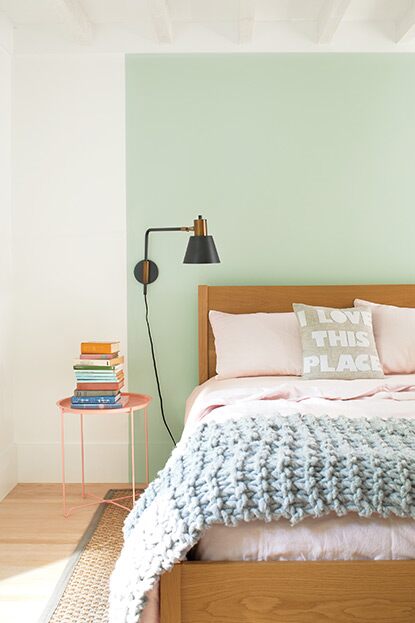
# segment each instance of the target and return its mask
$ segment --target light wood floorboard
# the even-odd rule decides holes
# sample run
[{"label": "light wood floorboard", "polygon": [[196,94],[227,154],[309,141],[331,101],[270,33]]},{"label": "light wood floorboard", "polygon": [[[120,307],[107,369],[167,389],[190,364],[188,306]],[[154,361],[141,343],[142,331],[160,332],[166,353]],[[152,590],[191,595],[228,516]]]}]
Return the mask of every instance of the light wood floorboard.
[{"label": "light wood floorboard", "polygon": [[[0,623],[36,623],[52,592],[64,568],[69,557],[76,547],[97,507],[93,506],[76,512],[65,520],[62,514],[61,486],[57,484],[19,484],[0,504]],[[101,496],[110,488],[129,488],[128,484],[100,484],[88,485],[88,489]],[[67,485],[69,505],[82,503],[79,484]]]}]

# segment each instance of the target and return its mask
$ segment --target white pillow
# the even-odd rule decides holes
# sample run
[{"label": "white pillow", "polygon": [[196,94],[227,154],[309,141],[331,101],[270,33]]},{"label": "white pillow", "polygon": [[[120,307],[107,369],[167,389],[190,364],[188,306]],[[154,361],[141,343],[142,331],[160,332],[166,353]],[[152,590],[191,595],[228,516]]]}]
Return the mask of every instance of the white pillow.
[{"label": "white pillow", "polygon": [[372,313],[374,335],[380,359],[385,373],[388,374],[407,374],[415,372],[415,308],[406,308],[374,303],[359,299],[354,300],[354,307],[364,306],[371,309]]},{"label": "white pillow", "polygon": [[219,379],[252,376],[279,375],[301,375],[302,369],[302,352],[299,327],[294,313],[268,313],[234,314],[225,313],[212,310],[208,315],[215,339],[216,355],[217,359],[216,370]]}]

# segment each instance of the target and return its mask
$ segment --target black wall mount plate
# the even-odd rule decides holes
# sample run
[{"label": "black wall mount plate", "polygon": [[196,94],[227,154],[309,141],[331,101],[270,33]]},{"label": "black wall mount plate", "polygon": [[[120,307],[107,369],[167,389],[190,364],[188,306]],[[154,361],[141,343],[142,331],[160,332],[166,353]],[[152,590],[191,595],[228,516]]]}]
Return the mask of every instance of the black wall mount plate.
[{"label": "black wall mount plate", "polygon": [[[153,283],[157,278],[159,273],[157,265],[152,261],[148,260],[149,264],[149,268],[148,283]],[[137,281],[143,284],[144,282],[143,277],[143,273],[144,259],[136,264],[134,271],[134,275]]]}]

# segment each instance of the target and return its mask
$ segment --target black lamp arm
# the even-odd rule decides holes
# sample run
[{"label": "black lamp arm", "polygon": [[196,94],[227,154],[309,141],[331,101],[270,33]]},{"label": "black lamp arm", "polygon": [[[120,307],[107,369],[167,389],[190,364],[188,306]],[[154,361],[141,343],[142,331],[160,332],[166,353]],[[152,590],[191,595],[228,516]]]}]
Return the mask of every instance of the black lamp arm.
[{"label": "black lamp arm", "polygon": [[148,258],[149,240],[150,234],[154,232],[169,232],[182,231],[186,232],[193,231],[193,227],[182,226],[184,227],[174,227],[152,228],[147,229],[145,233],[144,244],[144,259],[137,264],[134,270],[134,274],[137,280],[143,284],[144,295],[147,291],[147,285],[155,281],[158,276],[158,267],[153,261]]},{"label": "black lamp arm", "polygon": [[178,231],[183,231],[188,232],[194,230],[194,227],[188,227],[185,226],[181,227],[175,227],[155,228],[151,228],[147,229],[145,233],[144,250],[144,260],[148,260],[149,235],[153,232],[157,232]]}]

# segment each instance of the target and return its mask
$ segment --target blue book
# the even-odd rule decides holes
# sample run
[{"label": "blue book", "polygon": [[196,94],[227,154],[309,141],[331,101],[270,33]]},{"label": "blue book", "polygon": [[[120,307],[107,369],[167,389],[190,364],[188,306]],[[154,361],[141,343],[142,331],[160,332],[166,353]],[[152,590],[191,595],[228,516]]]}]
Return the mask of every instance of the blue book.
[{"label": "blue book", "polygon": [[95,372],[85,371],[76,371],[75,374],[76,377],[82,377],[105,378],[111,378],[121,376],[123,375],[119,374],[118,374],[112,371],[110,372],[105,372],[101,374]]},{"label": "blue book", "polygon": [[119,401],[119,402],[111,404],[112,403],[106,404],[83,404],[81,405],[77,404],[73,404],[71,401],[71,406],[74,408],[78,409],[87,410],[114,409],[121,408],[123,405],[121,401]]},{"label": "blue book", "polygon": [[114,396],[88,396],[84,397],[74,396],[72,397],[71,401],[73,405],[86,404],[114,404],[118,402],[121,397],[119,393],[118,395]]}]

